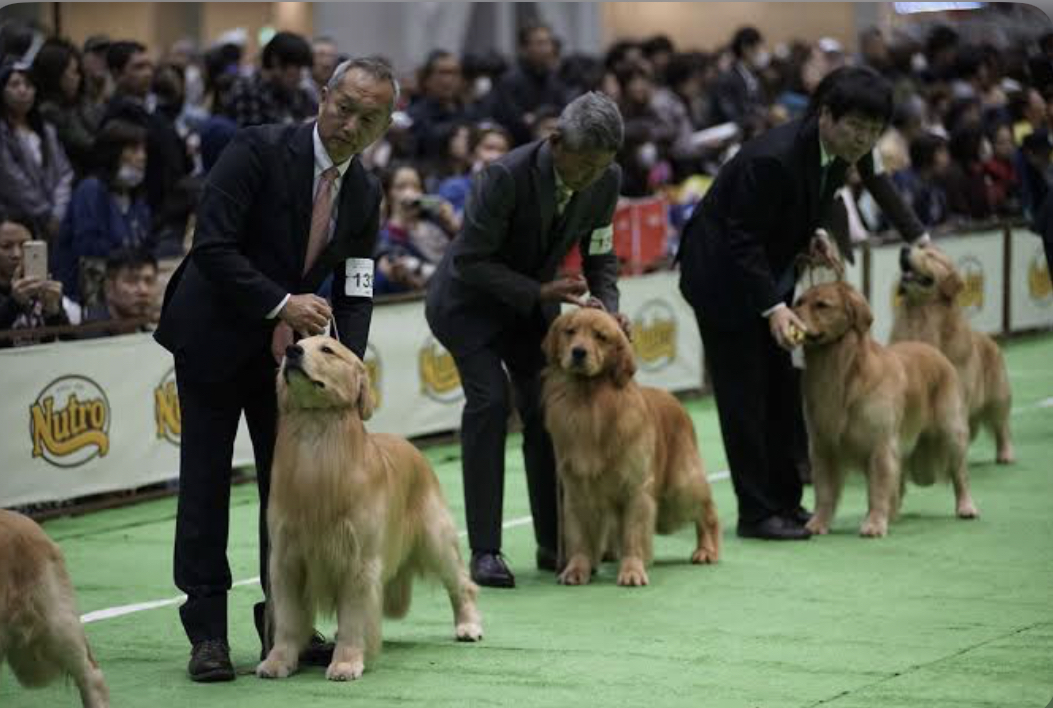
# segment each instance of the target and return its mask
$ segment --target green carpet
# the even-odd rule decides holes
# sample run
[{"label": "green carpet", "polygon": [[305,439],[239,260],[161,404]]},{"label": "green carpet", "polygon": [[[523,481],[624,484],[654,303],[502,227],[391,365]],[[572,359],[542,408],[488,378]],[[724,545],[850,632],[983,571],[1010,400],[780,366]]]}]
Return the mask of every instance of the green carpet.
[{"label": "green carpet", "polygon": [[[848,489],[832,535],[805,543],[783,544],[738,540],[734,534],[734,498],[726,478],[712,483],[725,530],[723,560],[714,567],[693,567],[686,562],[694,544],[691,529],[658,540],[650,588],[616,588],[613,566],[605,566],[588,588],[564,588],[532,568],[534,554],[518,439],[509,441],[505,519],[517,523],[505,531],[505,549],[520,585],[515,591],[485,590],[480,597],[487,637],[478,646],[454,643],[448,602],[437,586],[418,584],[409,618],[384,624],[385,650],[361,680],[348,685],[325,682],[322,669],[309,668],[286,682],[265,682],[246,675],[229,685],[193,685],[184,674],[189,649],[173,604],[87,624],[90,641],[108,679],[115,708],[206,706],[392,706],[641,706],[900,708],[955,707],[1044,708],[1053,696],[1053,335],[1010,342],[1006,348],[1015,395],[1013,426],[1019,462],[1010,467],[995,467],[992,441],[981,437],[970,451],[973,493],[982,517],[971,522],[955,520],[950,486],[908,490],[902,517],[885,540],[864,540],[855,535],[865,507],[864,489],[857,475]],[[170,581],[174,498],[45,525],[66,553],[82,613],[178,596]],[[256,576],[255,489],[244,484],[234,491],[230,555],[235,581]],[[252,584],[236,587],[230,595],[231,639],[235,663],[246,674],[253,670],[259,649],[249,611],[261,592]],[[75,687],[61,683],[33,693],[20,688],[6,669],[0,680],[0,707],[21,708],[79,705]],[[690,402],[709,472],[726,469],[712,400]],[[464,523],[457,447],[444,445],[428,449],[459,522]]]}]

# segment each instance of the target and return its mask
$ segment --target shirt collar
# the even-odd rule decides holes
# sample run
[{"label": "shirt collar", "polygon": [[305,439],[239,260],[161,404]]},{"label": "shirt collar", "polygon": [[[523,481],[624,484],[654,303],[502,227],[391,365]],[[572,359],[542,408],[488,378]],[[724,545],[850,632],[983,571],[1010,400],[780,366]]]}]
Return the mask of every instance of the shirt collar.
[{"label": "shirt collar", "polygon": [[[314,161],[316,172],[320,173],[334,165],[333,161],[321,141],[316,121],[312,132],[314,151]],[[337,165],[336,164],[340,179],[344,176],[352,161],[354,156]]]},{"label": "shirt collar", "polygon": [[819,138],[820,154],[820,167],[825,168],[835,160],[835,156],[827,152],[821,138]]}]

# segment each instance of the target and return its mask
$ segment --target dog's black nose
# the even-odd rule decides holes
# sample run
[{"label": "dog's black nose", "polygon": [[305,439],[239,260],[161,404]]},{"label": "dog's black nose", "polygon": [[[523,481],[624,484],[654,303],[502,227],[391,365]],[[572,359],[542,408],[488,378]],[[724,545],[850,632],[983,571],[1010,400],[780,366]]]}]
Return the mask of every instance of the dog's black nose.
[{"label": "dog's black nose", "polygon": [[286,358],[292,360],[297,360],[302,358],[304,354],[304,349],[299,344],[292,344],[287,347],[285,353]]},{"label": "dog's black nose", "polygon": [[572,358],[575,362],[579,362],[585,359],[587,354],[586,350],[582,347],[575,347],[571,350]]}]

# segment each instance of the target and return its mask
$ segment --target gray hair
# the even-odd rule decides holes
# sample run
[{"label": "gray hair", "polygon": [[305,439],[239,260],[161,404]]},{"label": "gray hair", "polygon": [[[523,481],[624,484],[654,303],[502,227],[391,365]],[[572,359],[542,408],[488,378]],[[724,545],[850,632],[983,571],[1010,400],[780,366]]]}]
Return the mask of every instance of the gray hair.
[{"label": "gray hair", "polygon": [[571,152],[599,151],[606,152],[617,152],[622,146],[624,134],[623,120],[617,105],[607,96],[598,92],[588,92],[578,97],[566,106],[559,117],[557,125],[563,146]]},{"label": "gray hair", "polygon": [[345,60],[338,65],[327,83],[328,90],[333,91],[339,86],[347,72],[353,69],[361,70],[377,81],[387,81],[392,85],[393,95],[390,110],[394,112],[400,98],[400,85],[389,62],[381,57],[370,56],[352,58]]}]

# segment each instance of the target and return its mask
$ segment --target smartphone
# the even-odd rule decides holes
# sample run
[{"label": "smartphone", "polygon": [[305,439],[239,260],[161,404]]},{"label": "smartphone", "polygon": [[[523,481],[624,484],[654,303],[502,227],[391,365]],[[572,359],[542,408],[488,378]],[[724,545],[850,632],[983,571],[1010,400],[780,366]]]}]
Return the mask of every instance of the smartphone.
[{"label": "smartphone", "polygon": [[424,194],[410,201],[410,205],[419,208],[423,211],[428,212],[436,212],[445,202],[444,198],[434,195]]},{"label": "smartphone", "polygon": [[47,242],[40,240],[28,240],[23,245],[23,277],[28,278],[32,277],[42,280],[47,280],[48,274],[48,253]]}]

